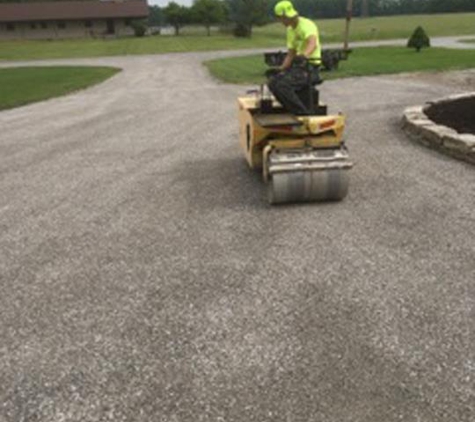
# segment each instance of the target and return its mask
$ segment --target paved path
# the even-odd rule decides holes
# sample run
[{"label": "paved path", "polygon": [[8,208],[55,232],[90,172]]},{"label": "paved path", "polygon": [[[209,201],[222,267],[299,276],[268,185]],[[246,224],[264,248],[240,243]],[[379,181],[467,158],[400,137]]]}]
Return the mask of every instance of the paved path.
[{"label": "paved path", "polygon": [[355,163],[349,195],[343,203],[267,207],[261,178],[247,168],[237,144],[236,97],[246,88],[220,84],[211,79],[199,62],[218,53],[78,60],[66,62],[122,66],[124,71],[99,86],[72,95],[0,113],[0,422],[38,421],[254,422],[470,422],[474,414],[474,387],[475,168],[409,142],[398,125],[404,108],[455,91],[447,86],[397,76],[340,80],[322,85],[322,96],[334,112],[341,110],[348,116],[347,139]]},{"label": "paved path", "polygon": [[[436,47],[459,49],[475,49],[475,43],[462,42],[465,40],[473,40],[475,36],[471,35],[472,36],[459,36],[437,37],[430,37],[431,46]],[[355,42],[351,43],[350,47],[379,46],[388,46],[393,45],[406,46],[408,39],[394,39],[392,40],[369,41],[361,42]],[[332,47],[341,47],[341,44],[332,44],[328,45]]]}]

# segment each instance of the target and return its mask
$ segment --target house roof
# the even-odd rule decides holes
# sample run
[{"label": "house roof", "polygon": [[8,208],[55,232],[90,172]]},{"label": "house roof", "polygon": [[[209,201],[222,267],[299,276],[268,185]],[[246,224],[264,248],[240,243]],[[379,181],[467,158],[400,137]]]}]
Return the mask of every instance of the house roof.
[{"label": "house roof", "polygon": [[44,21],[49,20],[71,20],[94,19],[127,18],[145,18],[149,15],[147,0],[114,0],[100,1],[96,0],[94,1],[68,1],[44,2],[22,3],[4,3],[0,4],[0,22]]}]

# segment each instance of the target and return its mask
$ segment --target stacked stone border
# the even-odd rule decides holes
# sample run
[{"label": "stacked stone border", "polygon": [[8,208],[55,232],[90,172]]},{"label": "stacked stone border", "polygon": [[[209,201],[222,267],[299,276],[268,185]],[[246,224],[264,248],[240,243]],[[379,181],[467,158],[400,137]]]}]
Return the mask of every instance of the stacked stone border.
[{"label": "stacked stone border", "polygon": [[475,97],[475,92],[454,95],[429,102],[422,106],[413,106],[405,109],[403,117],[403,128],[410,138],[419,142],[426,146],[436,149],[455,158],[475,164],[475,135],[469,134],[460,134],[447,126],[439,125],[429,119],[425,112],[429,108],[433,105],[447,103],[466,98]]}]

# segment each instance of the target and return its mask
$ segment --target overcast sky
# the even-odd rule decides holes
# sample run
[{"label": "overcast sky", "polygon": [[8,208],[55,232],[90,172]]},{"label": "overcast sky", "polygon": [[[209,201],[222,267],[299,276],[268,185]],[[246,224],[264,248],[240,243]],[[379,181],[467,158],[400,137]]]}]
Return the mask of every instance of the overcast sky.
[{"label": "overcast sky", "polygon": [[[148,0],[148,4],[151,5],[157,5],[161,7],[166,6],[169,2],[173,1],[171,0]],[[192,0],[174,0],[177,3],[183,5],[189,6],[192,4]]]}]

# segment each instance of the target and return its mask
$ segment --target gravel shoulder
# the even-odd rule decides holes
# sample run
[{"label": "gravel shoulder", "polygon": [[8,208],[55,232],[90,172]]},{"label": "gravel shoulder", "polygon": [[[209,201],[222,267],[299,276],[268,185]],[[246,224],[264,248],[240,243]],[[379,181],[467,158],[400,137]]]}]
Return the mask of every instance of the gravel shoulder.
[{"label": "gravel shoulder", "polygon": [[443,72],[425,72],[405,74],[397,76],[399,78],[403,80],[414,81],[420,81],[418,82],[434,85],[439,85],[457,91],[463,90],[468,92],[475,91],[475,69],[468,69],[470,70]]}]

